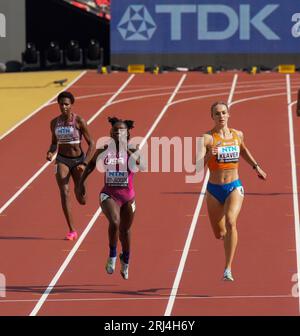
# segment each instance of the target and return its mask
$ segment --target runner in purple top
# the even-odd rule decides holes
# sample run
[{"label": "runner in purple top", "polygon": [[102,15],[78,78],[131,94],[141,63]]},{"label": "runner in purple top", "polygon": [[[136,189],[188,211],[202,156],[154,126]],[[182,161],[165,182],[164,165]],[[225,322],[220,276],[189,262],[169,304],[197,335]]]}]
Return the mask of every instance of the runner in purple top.
[{"label": "runner in purple top", "polygon": [[[76,114],[72,112],[72,107],[75,101],[73,94],[69,92],[61,92],[57,99],[61,114],[52,120],[50,125],[52,137],[51,145],[47,153],[47,160],[51,161],[57,151],[55,167],[55,173],[60,192],[62,208],[69,228],[69,232],[66,236],[66,240],[76,240],[78,236],[74,226],[74,222],[71,210],[69,181],[72,175],[75,186],[75,194],[79,203],[84,205],[86,202],[85,195],[78,196],[77,190],[81,176],[88,162],[94,154],[94,142],[90,134],[85,120]],[[86,154],[82,151],[81,142],[83,136],[89,146]]]},{"label": "runner in purple top", "polygon": [[117,257],[117,245],[119,236],[122,247],[122,253],[120,254],[121,270],[121,274],[124,279],[128,279],[128,271],[130,251],[130,229],[134,218],[135,208],[135,194],[133,184],[134,171],[140,166],[140,159],[137,152],[138,146],[134,149],[128,146],[130,135],[129,131],[133,128],[133,121],[129,120],[123,120],[116,118],[108,118],[112,126],[111,131],[111,141],[102,148],[98,149],[86,168],[81,178],[79,189],[79,193],[85,194],[85,181],[88,176],[95,168],[99,157],[102,161],[105,172],[104,186],[100,193],[100,204],[103,211],[109,222],[109,227],[108,231],[109,239],[109,256],[106,265],[106,270],[108,274],[114,273]]}]

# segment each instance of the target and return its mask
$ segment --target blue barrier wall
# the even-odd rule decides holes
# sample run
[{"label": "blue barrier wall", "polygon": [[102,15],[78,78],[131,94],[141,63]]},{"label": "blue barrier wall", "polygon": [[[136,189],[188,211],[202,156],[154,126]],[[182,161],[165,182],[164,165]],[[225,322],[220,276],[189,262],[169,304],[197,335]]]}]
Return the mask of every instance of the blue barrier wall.
[{"label": "blue barrier wall", "polygon": [[272,1],[262,0],[145,0],[124,0],[120,1],[114,0],[112,4],[111,39],[111,49],[112,55],[123,55],[130,56],[147,55],[152,59],[154,54],[165,59],[167,55],[182,55],[236,54],[250,55],[277,54],[295,55],[300,52],[300,2],[295,0],[276,0]]}]

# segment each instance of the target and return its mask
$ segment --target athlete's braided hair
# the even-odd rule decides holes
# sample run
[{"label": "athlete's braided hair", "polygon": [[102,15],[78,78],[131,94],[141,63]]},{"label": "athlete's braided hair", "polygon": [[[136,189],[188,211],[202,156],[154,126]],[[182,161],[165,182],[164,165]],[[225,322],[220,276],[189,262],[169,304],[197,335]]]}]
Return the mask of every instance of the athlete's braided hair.
[{"label": "athlete's braided hair", "polygon": [[134,121],[130,120],[123,120],[116,117],[108,117],[109,124],[110,123],[113,127],[116,123],[120,122],[125,124],[128,130],[132,129],[133,127],[134,129]]}]

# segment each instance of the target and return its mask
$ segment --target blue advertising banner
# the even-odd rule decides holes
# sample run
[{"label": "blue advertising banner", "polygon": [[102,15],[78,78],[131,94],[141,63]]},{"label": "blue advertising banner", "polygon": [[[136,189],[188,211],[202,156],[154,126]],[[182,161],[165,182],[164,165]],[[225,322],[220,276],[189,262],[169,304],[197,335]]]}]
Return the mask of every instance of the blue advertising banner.
[{"label": "blue advertising banner", "polygon": [[300,1],[291,0],[182,0],[112,0],[111,45],[112,54],[142,54],[171,53],[176,54],[187,53],[300,53]]}]

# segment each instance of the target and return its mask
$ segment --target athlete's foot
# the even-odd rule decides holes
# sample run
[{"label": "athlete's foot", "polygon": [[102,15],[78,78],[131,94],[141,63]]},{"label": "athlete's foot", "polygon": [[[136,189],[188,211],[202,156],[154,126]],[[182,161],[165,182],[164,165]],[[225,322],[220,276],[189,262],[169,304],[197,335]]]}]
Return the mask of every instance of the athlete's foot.
[{"label": "athlete's foot", "polygon": [[122,279],[128,280],[128,274],[129,264],[125,263],[123,260],[123,256],[121,253],[119,256],[121,265],[121,271],[120,269],[121,276],[124,278]]},{"label": "athlete's foot", "polygon": [[231,270],[227,268],[227,270],[226,268],[224,272],[223,279],[225,281],[234,281],[234,279],[232,275]]},{"label": "athlete's foot", "polygon": [[108,257],[107,262],[105,268],[107,273],[109,274],[113,274],[115,269],[116,261],[117,258],[115,257]]},{"label": "athlete's foot", "polygon": [[76,231],[70,231],[65,238],[67,240],[71,240],[69,241],[76,240],[78,237],[78,235]]}]

